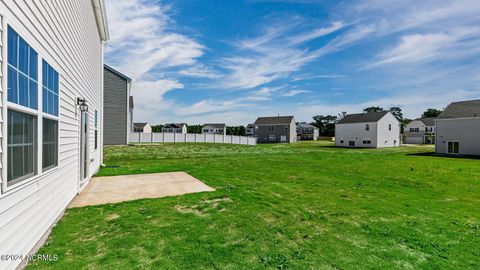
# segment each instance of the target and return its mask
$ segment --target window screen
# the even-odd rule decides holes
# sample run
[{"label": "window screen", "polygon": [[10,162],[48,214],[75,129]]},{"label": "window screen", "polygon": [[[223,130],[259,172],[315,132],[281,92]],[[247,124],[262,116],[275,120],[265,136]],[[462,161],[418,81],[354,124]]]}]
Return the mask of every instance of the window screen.
[{"label": "window screen", "polygon": [[37,156],[36,136],[37,122],[36,117],[28,114],[17,112],[12,110],[8,110],[8,126],[7,124],[8,136],[7,145],[8,149],[7,158],[8,158],[7,181],[8,185],[11,185],[32,176],[36,174]]},{"label": "window screen", "polygon": [[43,112],[51,115],[58,116],[58,103],[59,97],[58,99],[59,87],[59,74],[45,61],[43,61],[42,66],[42,82]]},{"label": "window screen", "polygon": [[57,121],[44,118],[43,121],[43,133],[42,135],[43,139],[42,143],[43,151],[42,157],[43,155],[42,168],[45,170],[51,168],[56,167],[58,163],[58,123]]}]

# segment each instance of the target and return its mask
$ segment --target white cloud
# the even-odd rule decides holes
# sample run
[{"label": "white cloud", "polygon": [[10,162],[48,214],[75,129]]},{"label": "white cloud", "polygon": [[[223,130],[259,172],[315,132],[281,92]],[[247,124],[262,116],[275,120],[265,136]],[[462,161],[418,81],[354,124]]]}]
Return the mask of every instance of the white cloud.
[{"label": "white cloud", "polygon": [[288,91],[282,94],[283,96],[287,97],[291,97],[301,94],[305,93],[309,93],[312,91],[302,90],[291,90],[289,91]]}]

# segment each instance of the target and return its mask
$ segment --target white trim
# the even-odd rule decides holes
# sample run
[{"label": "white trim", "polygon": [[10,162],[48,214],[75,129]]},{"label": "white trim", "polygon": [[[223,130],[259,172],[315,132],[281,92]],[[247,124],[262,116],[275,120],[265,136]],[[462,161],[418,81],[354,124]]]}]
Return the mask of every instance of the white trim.
[{"label": "white trim", "polygon": [[109,34],[108,25],[105,6],[104,0],[92,0],[92,4],[94,11],[97,24],[97,26],[102,41],[108,41],[109,39]]},{"label": "white trim", "polygon": [[[445,153],[449,155],[461,155],[460,150],[460,141],[456,140],[451,140],[449,141],[447,140],[445,145],[446,149]],[[448,145],[450,142],[453,143],[458,143],[458,153],[449,152]]]},{"label": "white trim", "polygon": [[0,51],[2,58],[2,65],[0,68],[2,68],[2,84],[1,86],[3,94],[2,101],[2,136],[2,150],[3,148],[2,157],[2,165],[1,180],[0,196],[7,191],[7,156],[5,150],[8,149],[7,142],[5,135],[8,131],[6,122],[7,108],[7,94],[8,88],[6,77],[6,73],[8,72],[7,65],[4,61],[8,61],[7,50],[6,44],[8,44],[7,36],[7,32],[8,32],[5,14],[0,13],[0,21],[2,29],[2,34],[0,42],[2,43],[2,51]]}]

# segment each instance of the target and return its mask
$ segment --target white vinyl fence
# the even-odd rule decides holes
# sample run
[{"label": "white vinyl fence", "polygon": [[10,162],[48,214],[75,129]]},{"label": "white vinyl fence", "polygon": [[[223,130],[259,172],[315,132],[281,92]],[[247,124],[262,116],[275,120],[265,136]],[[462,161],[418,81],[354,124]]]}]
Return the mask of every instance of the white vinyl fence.
[{"label": "white vinyl fence", "polygon": [[237,136],[228,135],[212,134],[189,134],[161,133],[141,133],[138,132],[134,133],[129,133],[129,142],[132,143],[219,143],[230,144],[253,145],[257,144],[256,138],[251,137]]}]

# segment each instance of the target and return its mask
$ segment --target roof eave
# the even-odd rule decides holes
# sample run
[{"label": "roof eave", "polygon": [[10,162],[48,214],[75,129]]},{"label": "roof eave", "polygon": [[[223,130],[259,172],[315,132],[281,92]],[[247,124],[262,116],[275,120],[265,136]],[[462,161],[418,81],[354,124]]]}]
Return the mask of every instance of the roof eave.
[{"label": "roof eave", "polygon": [[109,32],[108,25],[104,0],[92,0],[92,4],[93,6],[96,19],[97,26],[101,40],[105,42],[109,40]]}]

